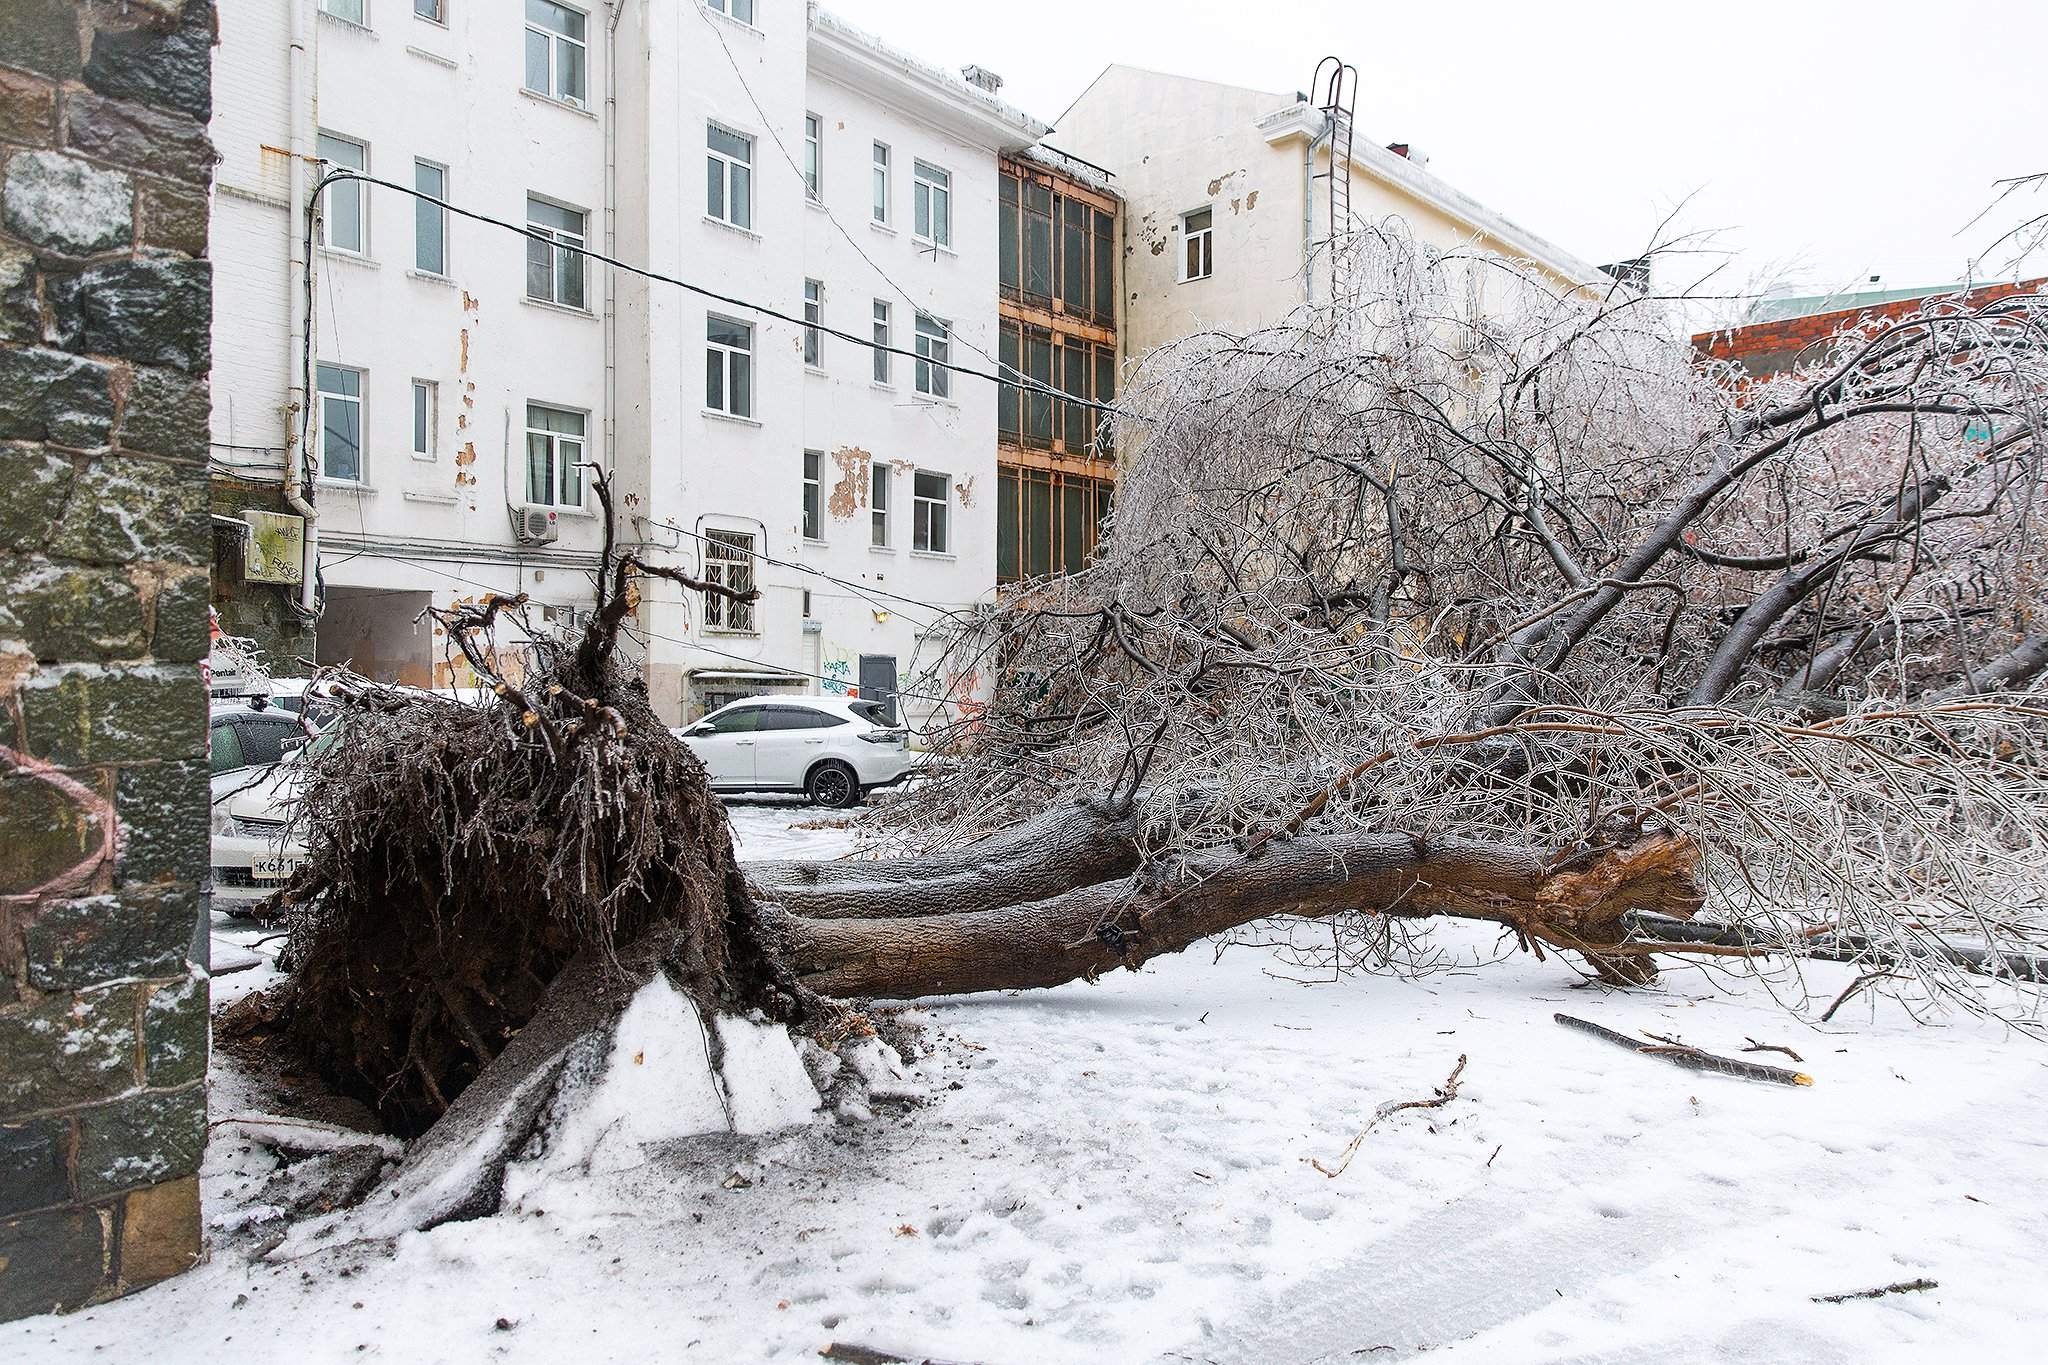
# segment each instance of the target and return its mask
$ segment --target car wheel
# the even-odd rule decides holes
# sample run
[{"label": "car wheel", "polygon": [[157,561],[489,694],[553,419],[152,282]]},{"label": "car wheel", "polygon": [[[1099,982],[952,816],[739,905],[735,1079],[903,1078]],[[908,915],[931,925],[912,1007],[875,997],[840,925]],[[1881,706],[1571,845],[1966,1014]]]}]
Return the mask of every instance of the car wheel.
[{"label": "car wheel", "polygon": [[860,803],[861,793],[857,776],[850,766],[835,760],[819,764],[808,776],[805,793],[813,804],[835,808],[848,808]]}]

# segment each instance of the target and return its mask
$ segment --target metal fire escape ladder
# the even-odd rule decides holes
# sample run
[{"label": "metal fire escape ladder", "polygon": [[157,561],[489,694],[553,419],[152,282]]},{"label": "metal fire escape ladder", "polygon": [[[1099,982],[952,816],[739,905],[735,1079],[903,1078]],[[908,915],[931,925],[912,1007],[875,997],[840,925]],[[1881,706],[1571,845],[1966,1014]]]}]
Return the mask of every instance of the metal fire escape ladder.
[{"label": "metal fire escape ladder", "polygon": [[1310,89],[1324,117],[1323,139],[1327,139],[1329,152],[1328,170],[1315,172],[1313,179],[1328,180],[1325,201],[1327,208],[1326,231],[1323,244],[1330,256],[1331,296],[1336,298],[1341,283],[1338,279],[1340,244],[1351,229],[1352,158],[1358,73],[1355,67],[1332,54],[1319,60]]}]

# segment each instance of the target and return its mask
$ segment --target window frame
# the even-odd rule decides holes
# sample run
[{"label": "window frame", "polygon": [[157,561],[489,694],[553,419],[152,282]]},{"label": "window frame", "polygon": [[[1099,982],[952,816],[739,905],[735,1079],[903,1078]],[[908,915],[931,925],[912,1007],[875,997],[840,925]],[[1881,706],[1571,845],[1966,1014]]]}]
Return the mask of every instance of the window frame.
[{"label": "window frame", "polygon": [[[950,322],[920,310],[916,313],[914,350],[917,355],[913,386],[916,393],[930,399],[950,401],[950,370],[944,367],[950,364]],[[937,328],[936,332],[927,332],[927,323]]]},{"label": "window frame", "polygon": [[[1179,253],[1178,283],[1187,283],[1212,278],[1214,270],[1213,253],[1214,215],[1212,204],[1181,213],[1179,220],[1182,234],[1182,241]],[[1199,273],[1189,273],[1190,256],[1198,240],[1200,244],[1199,252],[1201,268]],[[1199,215],[1205,218],[1204,225],[1198,229],[1190,227],[1190,220]]]},{"label": "window frame", "polygon": [[[701,567],[703,580],[743,592],[754,589],[754,532],[725,528],[706,528]],[[756,635],[760,633],[756,611],[760,600],[749,603],[733,602],[708,590],[700,593],[703,611],[703,630],[715,633]],[[729,554],[713,555],[715,549],[728,550]]]},{"label": "window frame", "polygon": [[[950,546],[950,501],[952,489],[950,474],[918,468],[913,474],[912,491],[913,534],[911,548],[915,553],[950,556]],[[941,494],[935,498],[925,493],[920,486],[921,481],[932,478],[939,479]]]},{"label": "window frame", "polygon": [[[357,486],[366,485],[367,443],[365,436],[365,404],[366,372],[362,367],[315,360],[315,381],[317,400],[317,433],[320,456],[319,477],[329,483]],[[352,407],[354,412],[356,470],[353,475],[335,475],[329,471],[329,401]],[[356,390],[353,394],[325,387],[326,377],[323,370],[354,376]]]},{"label": "window frame", "polygon": [[425,462],[435,462],[438,457],[438,382],[414,376],[410,382],[412,401],[411,423],[412,429],[411,453],[415,459]]},{"label": "window frame", "polygon": [[[575,38],[560,30],[545,27],[533,18],[528,3],[522,3],[521,9],[523,30],[527,37],[540,36],[546,39],[548,89],[539,89],[527,83],[531,76],[530,66],[522,71],[522,88],[538,96],[581,110],[589,110],[590,61],[589,50],[590,12],[559,0],[540,0],[540,2],[582,17],[584,38]],[[576,95],[563,93],[561,45],[573,46],[579,53],[579,83],[583,93]],[[523,60],[531,60],[530,40],[523,49]]]},{"label": "window frame", "polygon": [[820,449],[805,449],[803,453],[803,484],[801,533],[804,540],[813,543],[824,543],[824,452]]},{"label": "window frame", "polygon": [[[585,481],[577,464],[588,460],[590,411],[528,399],[525,420],[527,474],[522,505],[558,510],[583,511],[586,507]],[[548,481],[549,501],[533,501],[533,444],[535,436],[542,437],[548,448],[547,457],[551,469]],[[536,411],[576,418],[582,429],[573,433],[535,424]],[[561,446],[572,441],[576,447],[573,459]]]},{"label": "window frame", "polygon": [[[756,0],[702,0],[706,7],[734,22],[749,28],[757,28],[754,18]],[[746,18],[732,12],[733,7],[745,4],[747,11]]]},{"label": "window frame", "polygon": [[892,223],[893,153],[889,144],[874,139],[871,146],[871,222],[888,228]]},{"label": "window frame", "polygon": [[[369,186],[357,181],[331,182],[325,189],[316,242],[321,249],[363,259],[370,257]],[[316,156],[331,169],[353,170],[365,175],[371,174],[370,145],[365,141],[335,132],[322,130],[316,133]],[[336,245],[330,226],[336,206],[343,201],[343,195],[352,206],[356,246]],[[351,166],[324,156],[321,142],[334,142],[357,148],[362,164]]]},{"label": "window frame", "polygon": [[[915,157],[913,163],[913,237],[916,241],[951,251],[952,206],[951,175],[949,170]],[[944,212],[934,212],[934,195],[939,197],[936,207]],[[925,221],[922,229],[918,225],[920,216]]]},{"label": "window frame", "polygon": [[[449,213],[442,206],[415,197],[415,234],[414,271],[440,279],[448,279]],[[415,189],[423,193],[433,193],[435,199],[449,200],[448,186],[449,168],[447,164],[420,157],[414,157]],[[422,263],[422,230],[429,221],[433,221],[440,268],[430,268]],[[423,170],[438,175],[439,191],[430,191],[421,183]]]},{"label": "window frame", "polygon": [[[447,24],[447,0],[414,0],[414,17],[446,28]],[[433,10],[432,14],[422,11],[421,5],[431,5]]]},{"label": "window frame", "polygon": [[807,198],[810,202],[822,204],[822,144],[823,118],[815,112],[806,111],[805,116],[805,155],[804,174]]},{"label": "window frame", "polygon": [[331,7],[337,4],[349,4],[351,0],[318,0],[317,9],[322,15],[359,28],[369,28],[369,0],[352,0],[358,11],[355,15],[345,14]]},{"label": "window frame", "polygon": [[823,339],[825,287],[821,280],[807,277],[804,282],[802,345],[803,362],[807,369],[823,371]]},{"label": "window frame", "polygon": [[[726,417],[752,421],[753,395],[752,370],[755,330],[752,324],[714,313],[706,313],[706,340],[707,360],[712,353],[720,356],[720,402],[712,402],[708,365],[706,375],[705,410]],[[739,328],[744,335],[746,344],[742,347],[713,339],[711,329],[719,324]],[[745,403],[743,409],[733,404],[735,365],[742,358],[745,363]]]},{"label": "window frame", "polygon": [[[587,250],[590,214],[587,210],[529,191],[526,196],[526,228],[529,233],[537,233],[558,244],[547,248],[530,235],[527,240],[525,296],[529,301],[590,314],[590,278]],[[534,221],[534,205],[540,205],[564,214],[573,214],[581,221],[583,232],[575,233],[555,224]],[[550,293],[543,295],[533,293],[534,249],[538,245],[546,252]],[[561,283],[566,274],[562,267],[569,258],[575,261],[579,300],[571,303],[562,297]]]},{"label": "window frame", "polygon": [[889,300],[874,299],[872,309],[872,338],[876,345],[872,352],[872,382],[883,387],[893,387],[892,377],[894,356],[888,348],[892,345],[893,310]]},{"label": "window frame", "polygon": [[[756,137],[715,120],[706,120],[706,147],[707,171],[714,162],[719,168],[721,198],[718,212],[710,204],[708,179],[705,216],[715,222],[749,233],[754,232],[752,209],[753,154],[757,147]],[[736,167],[745,171],[745,222],[733,216],[733,207],[737,201],[734,192],[734,171]],[[712,146],[710,139],[715,131],[746,144],[746,154],[744,159]]]},{"label": "window frame", "polygon": [[869,506],[870,512],[870,548],[887,550],[891,548],[892,468],[885,460],[873,459],[870,468]]}]

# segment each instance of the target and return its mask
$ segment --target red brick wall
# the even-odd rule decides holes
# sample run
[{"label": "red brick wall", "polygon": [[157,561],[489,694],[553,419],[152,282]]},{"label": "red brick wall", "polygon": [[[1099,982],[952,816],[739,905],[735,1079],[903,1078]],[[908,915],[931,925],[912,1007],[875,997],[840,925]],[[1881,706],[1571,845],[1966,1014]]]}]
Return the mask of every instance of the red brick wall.
[{"label": "red brick wall", "polygon": [[[1791,368],[1803,352],[1862,317],[1893,319],[1909,316],[1934,294],[1920,297],[1699,334],[1692,338],[1695,348],[1704,358],[1735,361],[1759,378]],[[1986,286],[1969,292],[1968,301],[1973,307],[2017,294],[2040,292],[2048,283],[2048,277],[2023,282]]]}]

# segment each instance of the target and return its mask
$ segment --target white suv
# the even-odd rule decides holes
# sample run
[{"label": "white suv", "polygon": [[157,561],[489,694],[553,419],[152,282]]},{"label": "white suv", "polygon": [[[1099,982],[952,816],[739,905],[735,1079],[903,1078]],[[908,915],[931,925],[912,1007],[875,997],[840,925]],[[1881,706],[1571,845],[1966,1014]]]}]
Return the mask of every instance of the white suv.
[{"label": "white suv", "polygon": [[674,731],[704,764],[712,789],[723,792],[802,792],[815,804],[834,807],[856,806],[869,789],[897,784],[912,774],[915,764],[903,729],[884,724],[886,709],[882,702],[841,697],[784,695],[747,698],[728,704],[691,726]]}]

